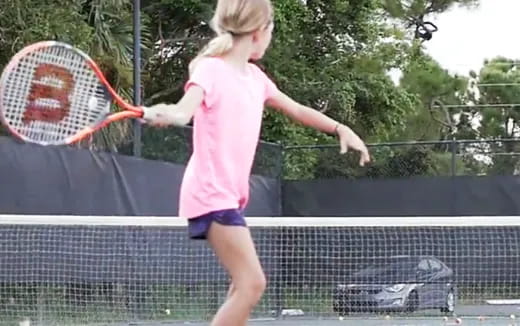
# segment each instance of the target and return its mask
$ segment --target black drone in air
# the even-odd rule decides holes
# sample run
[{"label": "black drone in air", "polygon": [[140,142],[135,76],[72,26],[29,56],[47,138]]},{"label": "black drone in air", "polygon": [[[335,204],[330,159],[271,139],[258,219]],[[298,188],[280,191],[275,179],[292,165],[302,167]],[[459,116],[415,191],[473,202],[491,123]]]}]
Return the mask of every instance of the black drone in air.
[{"label": "black drone in air", "polygon": [[420,39],[424,41],[428,41],[432,39],[433,35],[434,32],[438,31],[438,30],[437,26],[433,23],[429,21],[424,21],[424,15],[422,15],[416,18],[410,19],[409,27],[411,27],[415,25],[416,29],[415,30],[415,37],[416,39]]}]

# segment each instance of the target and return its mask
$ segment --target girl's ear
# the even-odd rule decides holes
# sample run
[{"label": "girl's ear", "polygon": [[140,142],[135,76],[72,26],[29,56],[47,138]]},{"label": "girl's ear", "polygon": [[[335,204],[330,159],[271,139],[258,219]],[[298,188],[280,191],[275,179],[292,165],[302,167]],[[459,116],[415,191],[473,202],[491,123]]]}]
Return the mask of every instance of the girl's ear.
[{"label": "girl's ear", "polygon": [[258,41],[260,37],[260,32],[262,31],[256,30],[258,31],[254,31],[251,35],[252,35],[252,38],[253,42],[257,42]]}]

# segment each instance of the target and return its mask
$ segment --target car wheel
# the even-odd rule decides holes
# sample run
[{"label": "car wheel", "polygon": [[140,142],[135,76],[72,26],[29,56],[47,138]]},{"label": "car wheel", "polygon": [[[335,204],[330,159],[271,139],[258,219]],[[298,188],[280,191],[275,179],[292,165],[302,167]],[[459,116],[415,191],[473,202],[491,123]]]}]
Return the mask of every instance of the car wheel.
[{"label": "car wheel", "polygon": [[349,314],[349,310],[343,305],[339,304],[335,302],[333,305],[333,311],[337,313],[338,313],[339,316],[345,316]]},{"label": "car wheel", "polygon": [[406,309],[407,312],[412,312],[416,311],[419,305],[419,297],[417,292],[416,291],[412,291],[409,295],[407,300]]},{"label": "car wheel", "polygon": [[455,309],[455,294],[453,289],[450,289],[447,294],[445,300],[444,307],[441,308],[441,312],[446,313],[453,313]]}]

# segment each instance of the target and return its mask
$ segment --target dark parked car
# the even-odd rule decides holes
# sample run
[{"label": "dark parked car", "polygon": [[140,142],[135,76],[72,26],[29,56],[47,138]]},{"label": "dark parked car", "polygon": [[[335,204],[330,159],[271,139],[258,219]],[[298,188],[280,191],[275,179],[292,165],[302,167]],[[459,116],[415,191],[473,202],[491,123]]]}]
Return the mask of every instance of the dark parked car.
[{"label": "dark parked car", "polygon": [[384,262],[364,268],[354,273],[343,283],[336,286],[333,296],[333,310],[342,315],[357,311],[405,311],[412,312],[418,309],[439,309],[445,313],[453,313],[456,299],[456,289],[453,278],[453,271],[437,258],[429,256],[399,256],[387,258]]}]

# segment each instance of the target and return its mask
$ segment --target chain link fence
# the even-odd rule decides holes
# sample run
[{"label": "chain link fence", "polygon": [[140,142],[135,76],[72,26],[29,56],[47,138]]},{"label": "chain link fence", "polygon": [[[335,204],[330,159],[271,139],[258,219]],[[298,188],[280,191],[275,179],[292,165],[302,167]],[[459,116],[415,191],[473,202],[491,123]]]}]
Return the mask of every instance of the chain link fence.
[{"label": "chain link fence", "polygon": [[[283,146],[278,144],[261,141],[258,145],[252,172],[254,174],[272,178],[279,178],[289,180],[300,180],[338,178],[399,178],[417,176],[480,176],[515,175],[520,174],[520,139],[482,140],[454,140],[379,143],[369,145],[372,162],[364,167],[359,167],[359,155],[352,151],[342,155],[337,144],[327,145]],[[192,130],[189,126],[184,128],[174,127],[160,129],[143,127],[142,157],[147,159],[161,160],[183,165],[187,163],[192,151]]]},{"label": "chain link fence", "polygon": [[[143,126],[142,133],[142,157],[146,159],[155,160],[160,160],[182,165],[186,165],[192,152],[192,127],[171,127],[159,129]],[[283,147],[277,144],[261,141],[258,145],[252,172],[254,174],[272,178],[280,178],[283,170]],[[127,153],[128,151],[120,151],[123,153]]]},{"label": "chain link fence", "polygon": [[[341,156],[338,144],[324,145],[285,146],[260,140],[258,145],[252,173],[261,176],[291,180],[303,180],[329,178],[398,178],[416,176],[483,176],[516,175],[520,174],[520,139],[474,140],[454,140],[379,143],[369,145],[372,161],[368,166],[360,167],[358,163],[359,157],[357,153],[350,152]],[[142,158],[165,161],[183,165],[187,164],[192,152],[192,127],[151,128],[143,125],[142,134]],[[108,150],[125,155],[132,155],[132,141]],[[92,139],[85,144],[73,146],[92,148]],[[0,127],[0,137],[5,132]]]},{"label": "chain link fence", "polygon": [[342,156],[337,145],[292,146],[284,148],[283,179],[298,180],[332,178],[398,178],[416,176],[474,176],[497,175],[516,175],[520,173],[520,140],[508,139],[504,140],[459,140],[385,143],[375,144],[369,146],[373,162],[365,167],[359,167],[359,157],[357,153],[348,153]]}]

